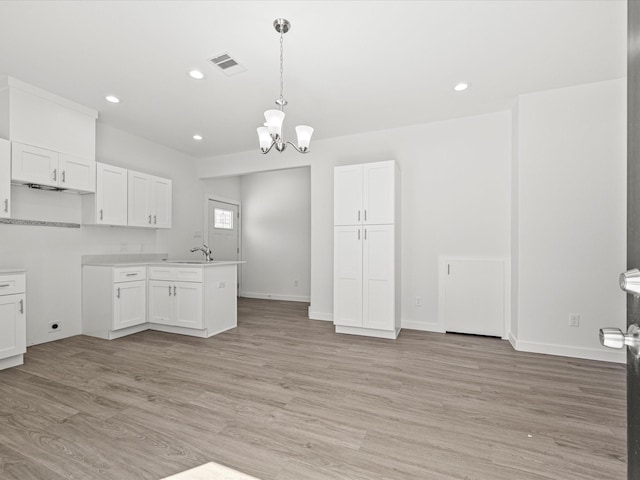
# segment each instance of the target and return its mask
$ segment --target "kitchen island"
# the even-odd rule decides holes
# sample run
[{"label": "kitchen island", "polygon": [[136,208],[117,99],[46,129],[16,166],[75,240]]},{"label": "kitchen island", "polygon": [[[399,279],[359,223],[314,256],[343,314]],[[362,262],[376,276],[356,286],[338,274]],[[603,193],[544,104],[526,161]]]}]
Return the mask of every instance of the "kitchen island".
[{"label": "kitchen island", "polygon": [[82,321],[84,334],[106,339],[114,339],[149,329],[206,338],[236,327],[237,323],[237,265],[245,262],[232,261],[202,262],[194,261],[166,260],[147,262],[112,262],[88,263],[83,266]]}]

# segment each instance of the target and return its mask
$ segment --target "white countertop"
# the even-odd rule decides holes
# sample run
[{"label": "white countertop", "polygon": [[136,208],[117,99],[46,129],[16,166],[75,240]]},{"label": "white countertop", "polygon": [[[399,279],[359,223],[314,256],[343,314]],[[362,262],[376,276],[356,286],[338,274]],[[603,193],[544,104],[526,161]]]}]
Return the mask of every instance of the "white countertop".
[{"label": "white countertop", "polygon": [[192,267],[211,267],[242,264],[246,263],[246,261],[218,261],[208,262],[189,260],[168,260],[164,261],[155,261],[117,262],[93,262],[85,263],[84,266],[97,266],[120,267],[147,266],[169,266]]},{"label": "white countertop", "polygon": [[17,268],[3,267],[5,268],[0,268],[0,274],[6,274],[25,273],[27,269],[21,268]]}]

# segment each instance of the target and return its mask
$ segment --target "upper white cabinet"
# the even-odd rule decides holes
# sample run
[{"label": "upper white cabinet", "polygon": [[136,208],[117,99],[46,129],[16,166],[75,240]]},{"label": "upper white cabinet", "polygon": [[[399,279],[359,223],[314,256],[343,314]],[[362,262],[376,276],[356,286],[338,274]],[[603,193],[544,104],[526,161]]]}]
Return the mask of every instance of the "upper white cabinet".
[{"label": "upper white cabinet", "polygon": [[0,136],[10,139],[13,144],[12,159],[12,181],[20,183],[30,183],[84,192],[93,192],[95,188],[95,144],[97,112],[91,109],[10,77],[1,77],[0,82],[0,104],[7,108],[0,108]]},{"label": "upper white cabinet", "polygon": [[10,177],[11,163],[10,152],[11,148],[9,140],[0,139],[0,218],[10,218],[11,212],[11,188]]},{"label": "upper white cabinet", "polygon": [[336,167],[334,171],[334,225],[356,225],[393,224],[395,220],[396,199],[397,182],[399,178],[396,161],[385,161],[365,164]]},{"label": "upper white cabinet", "polygon": [[333,319],[337,332],[395,339],[400,329],[400,288],[399,235],[400,231],[398,210],[399,202],[399,171],[395,161],[373,163],[335,168],[334,227],[334,306]]},{"label": "upper white cabinet", "polygon": [[90,193],[95,191],[95,161],[29,145],[13,142],[11,155],[12,173],[11,177],[14,182],[23,183],[29,183],[72,190],[80,192]]},{"label": "upper white cabinet", "polygon": [[171,228],[171,220],[172,184],[171,180],[151,175],[130,170],[128,173],[128,222],[129,226],[133,226],[159,228]]},{"label": "upper white cabinet", "polygon": [[123,226],[127,225],[127,217],[128,173],[127,169],[122,168],[101,163],[97,163],[96,168],[96,192],[95,196],[87,196],[82,199],[90,204],[82,207],[86,210],[83,215],[89,215],[85,223],[92,223],[106,225],[119,225]]}]

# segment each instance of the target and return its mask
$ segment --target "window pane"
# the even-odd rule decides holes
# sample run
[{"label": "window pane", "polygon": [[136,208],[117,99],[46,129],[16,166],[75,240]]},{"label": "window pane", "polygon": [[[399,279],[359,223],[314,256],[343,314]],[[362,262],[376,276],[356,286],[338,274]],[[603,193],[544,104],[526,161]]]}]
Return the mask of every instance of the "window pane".
[{"label": "window pane", "polygon": [[220,209],[216,208],[214,211],[214,228],[225,229],[233,229],[233,210],[228,210]]}]

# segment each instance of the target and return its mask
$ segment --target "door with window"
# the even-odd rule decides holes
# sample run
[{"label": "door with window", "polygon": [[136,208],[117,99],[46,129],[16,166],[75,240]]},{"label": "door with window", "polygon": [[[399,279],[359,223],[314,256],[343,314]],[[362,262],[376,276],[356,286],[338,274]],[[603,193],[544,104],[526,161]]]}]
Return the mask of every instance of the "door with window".
[{"label": "door with window", "polygon": [[[209,197],[207,207],[207,244],[211,250],[214,261],[237,261],[241,259],[240,230],[240,204]],[[241,270],[238,264],[238,292],[239,290],[240,278]]]}]

